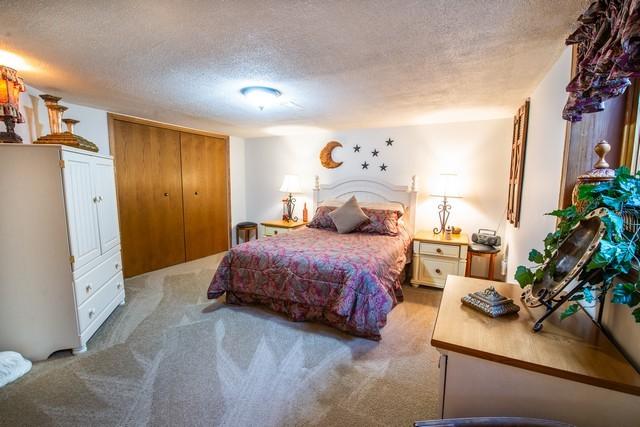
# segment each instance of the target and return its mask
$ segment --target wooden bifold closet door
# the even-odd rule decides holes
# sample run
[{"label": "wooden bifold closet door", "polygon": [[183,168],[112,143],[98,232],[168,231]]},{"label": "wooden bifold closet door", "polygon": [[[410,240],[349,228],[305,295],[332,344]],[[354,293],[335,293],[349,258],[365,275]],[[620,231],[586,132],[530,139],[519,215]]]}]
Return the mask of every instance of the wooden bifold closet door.
[{"label": "wooden bifold closet door", "polygon": [[227,216],[228,209],[227,174],[228,169],[226,160],[228,156],[226,139],[186,133],[180,133],[181,149],[184,211],[185,222],[184,226],[185,234],[186,260],[192,260],[227,250],[229,245],[228,237]]},{"label": "wooden bifold closet door", "polygon": [[111,146],[115,161],[124,275],[129,277],[227,250],[230,242],[228,184],[229,180],[228,161],[228,139],[190,133],[140,121],[129,121],[110,114]]}]

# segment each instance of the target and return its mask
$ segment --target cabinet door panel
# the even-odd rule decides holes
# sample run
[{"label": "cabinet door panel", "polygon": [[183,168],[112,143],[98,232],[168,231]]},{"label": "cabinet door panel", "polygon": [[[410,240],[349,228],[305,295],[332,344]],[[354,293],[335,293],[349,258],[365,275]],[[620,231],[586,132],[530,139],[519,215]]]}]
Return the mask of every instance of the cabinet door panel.
[{"label": "cabinet door panel", "polygon": [[100,237],[101,252],[104,253],[116,246],[120,243],[120,237],[118,221],[118,214],[116,197],[115,182],[112,160],[96,158],[94,162],[93,175],[94,180],[95,192],[98,198],[97,208]]},{"label": "cabinet door panel", "polygon": [[173,130],[122,121],[114,119],[114,147],[118,201],[120,217],[124,275],[128,277],[184,262],[185,255],[180,152],[180,133]]},{"label": "cabinet door panel", "polygon": [[63,171],[65,198],[71,252],[75,259],[74,269],[78,269],[97,257],[101,254],[95,194],[92,184],[92,160],[91,156],[67,152],[63,152],[63,157],[65,164]]},{"label": "cabinet door panel", "polygon": [[186,133],[181,133],[181,145],[185,230],[186,260],[192,260],[227,250],[229,246],[229,215],[228,186],[228,143],[226,139]]}]

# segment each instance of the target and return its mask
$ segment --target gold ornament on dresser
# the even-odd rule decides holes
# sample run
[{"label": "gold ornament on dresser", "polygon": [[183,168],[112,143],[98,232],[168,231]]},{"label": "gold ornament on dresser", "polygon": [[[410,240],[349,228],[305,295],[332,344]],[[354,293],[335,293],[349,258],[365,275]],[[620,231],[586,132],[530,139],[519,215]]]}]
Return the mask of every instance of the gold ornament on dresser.
[{"label": "gold ornament on dresser", "polygon": [[[72,119],[62,119],[62,115],[68,108],[57,103],[62,99],[54,95],[44,94],[39,96],[43,99],[48,111],[48,115],[51,134],[43,136],[34,141],[34,144],[57,144],[69,146],[95,152],[99,151],[98,147],[92,142],[78,135],[74,135],[74,126],[80,121]],[[61,126],[61,122],[65,123],[67,127],[67,131],[62,131]]]},{"label": "gold ornament on dresser", "polygon": [[598,157],[597,161],[594,165],[592,170],[579,176],[572,192],[572,204],[575,205],[578,211],[582,211],[585,207],[585,202],[578,201],[579,189],[583,184],[596,184],[604,182],[611,181],[615,178],[615,171],[611,169],[609,164],[606,160],[607,153],[611,150],[611,146],[606,140],[602,140],[594,146],[594,151]]}]

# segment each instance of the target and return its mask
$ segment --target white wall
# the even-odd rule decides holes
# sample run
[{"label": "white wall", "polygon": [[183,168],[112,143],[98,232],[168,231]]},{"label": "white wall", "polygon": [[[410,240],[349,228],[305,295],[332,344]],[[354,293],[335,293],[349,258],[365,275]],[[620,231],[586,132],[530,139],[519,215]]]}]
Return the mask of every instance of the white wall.
[{"label": "white wall", "polygon": [[[307,200],[311,217],[313,213],[311,205],[314,176],[319,174],[321,183],[330,183],[343,178],[364,175],[399,185],[408,185],[412,175],[418,175],[420,189],[416,222],[416,229],[430,229],[438,224],[437,205],[440,199],[428,196],[434,185],[434,179],[440,172],[457,172],[465,198],[452,200],[453,208],[449,223],[461,226],[465,232],[471,233],[480,228],[495,228],[504,218],[508,186],[508,174],[512,125],[512,118],[495,120],[390,128],[352,130],[339,132],[246,139],[246,165],[247,219],[257,222],[280,218],[282,194],[278,191],[285,173],[298,174],[305,194],[298,197],[297,214],[301,217],[302,205]],[[329,140],[337,140],[344,145],[334,151],[334,161],[344,161],[343,165],[335,169],[326,169],[319,163],[319,152]],[[381,172],[378,167],[383,161],[388,167],[387,172]],[[370,165],[368,170],[362,170],[360,164],[366,160]],[[394,140],[393,147],[387,147],[384,141],[390,138]],[[371,152],[374,148],[380,151],[379,157],[372,157]],[[352,147],[357,144],[362,147],[360,153],[355,153]]]},{"label": "white wall", "polygon": [[230,145],[231,195],[231,215],[232,237],[232,246],[236,245],[235,224],[246,220],[246,202],[247,196],[245,184],[245,139],[231,136],[229,141]]},{"label": "white wall", "polygon": [[513,276],[518,265],[530,264],[527,259],[530,249],[535,248],[541,249],[543,240],[548,233],[554,231],[556,222],[554,217],[543,215],[558,207],[565,136],[567,122],[562,119],[561,112],[567,97],[565,88],[570,79],[571,67],[571,48],[567,48],[531,95],[530,113],[524,172],[520,225],[517,229],[507,223],[508,276],[507,281],[514,281]]},{"label": "white wall", "polygon": [[[62,99],[59,103],[69,108],[64,114],[63,118],[71,118],[81,121],[74,128],[75,133],[89,140],[97,145],[100,153],[109,154],[107,115],[106,111],[69,103]],[[37,96],[43,93],[36,89],[31,87],[27,87],[27,91],[21,94],[20,103],[20,108],[24,116],[25,123],[16,125],[16,131],[23,139],[23,143],[31,143],[39,137],[49,134],[50,130],[47,110],[42,100]],[[62,123],[62,128],[66,131],[66,126]]]}]

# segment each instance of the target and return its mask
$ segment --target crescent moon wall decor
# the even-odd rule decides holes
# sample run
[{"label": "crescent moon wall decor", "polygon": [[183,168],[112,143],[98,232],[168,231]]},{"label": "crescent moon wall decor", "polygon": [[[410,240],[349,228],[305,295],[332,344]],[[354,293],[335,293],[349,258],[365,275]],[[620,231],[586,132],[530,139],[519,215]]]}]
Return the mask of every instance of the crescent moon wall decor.
[{"label": "crescent moon wall decor", "polygon": [[321,164],[326,168],[330,169],[334,169],[342,165],[343,162],[335,162],[332,157],[332,153],[334,149],[338,147],[342,147],[341,143],[337,141],[329,141],[321,151],[319,156]]}]

